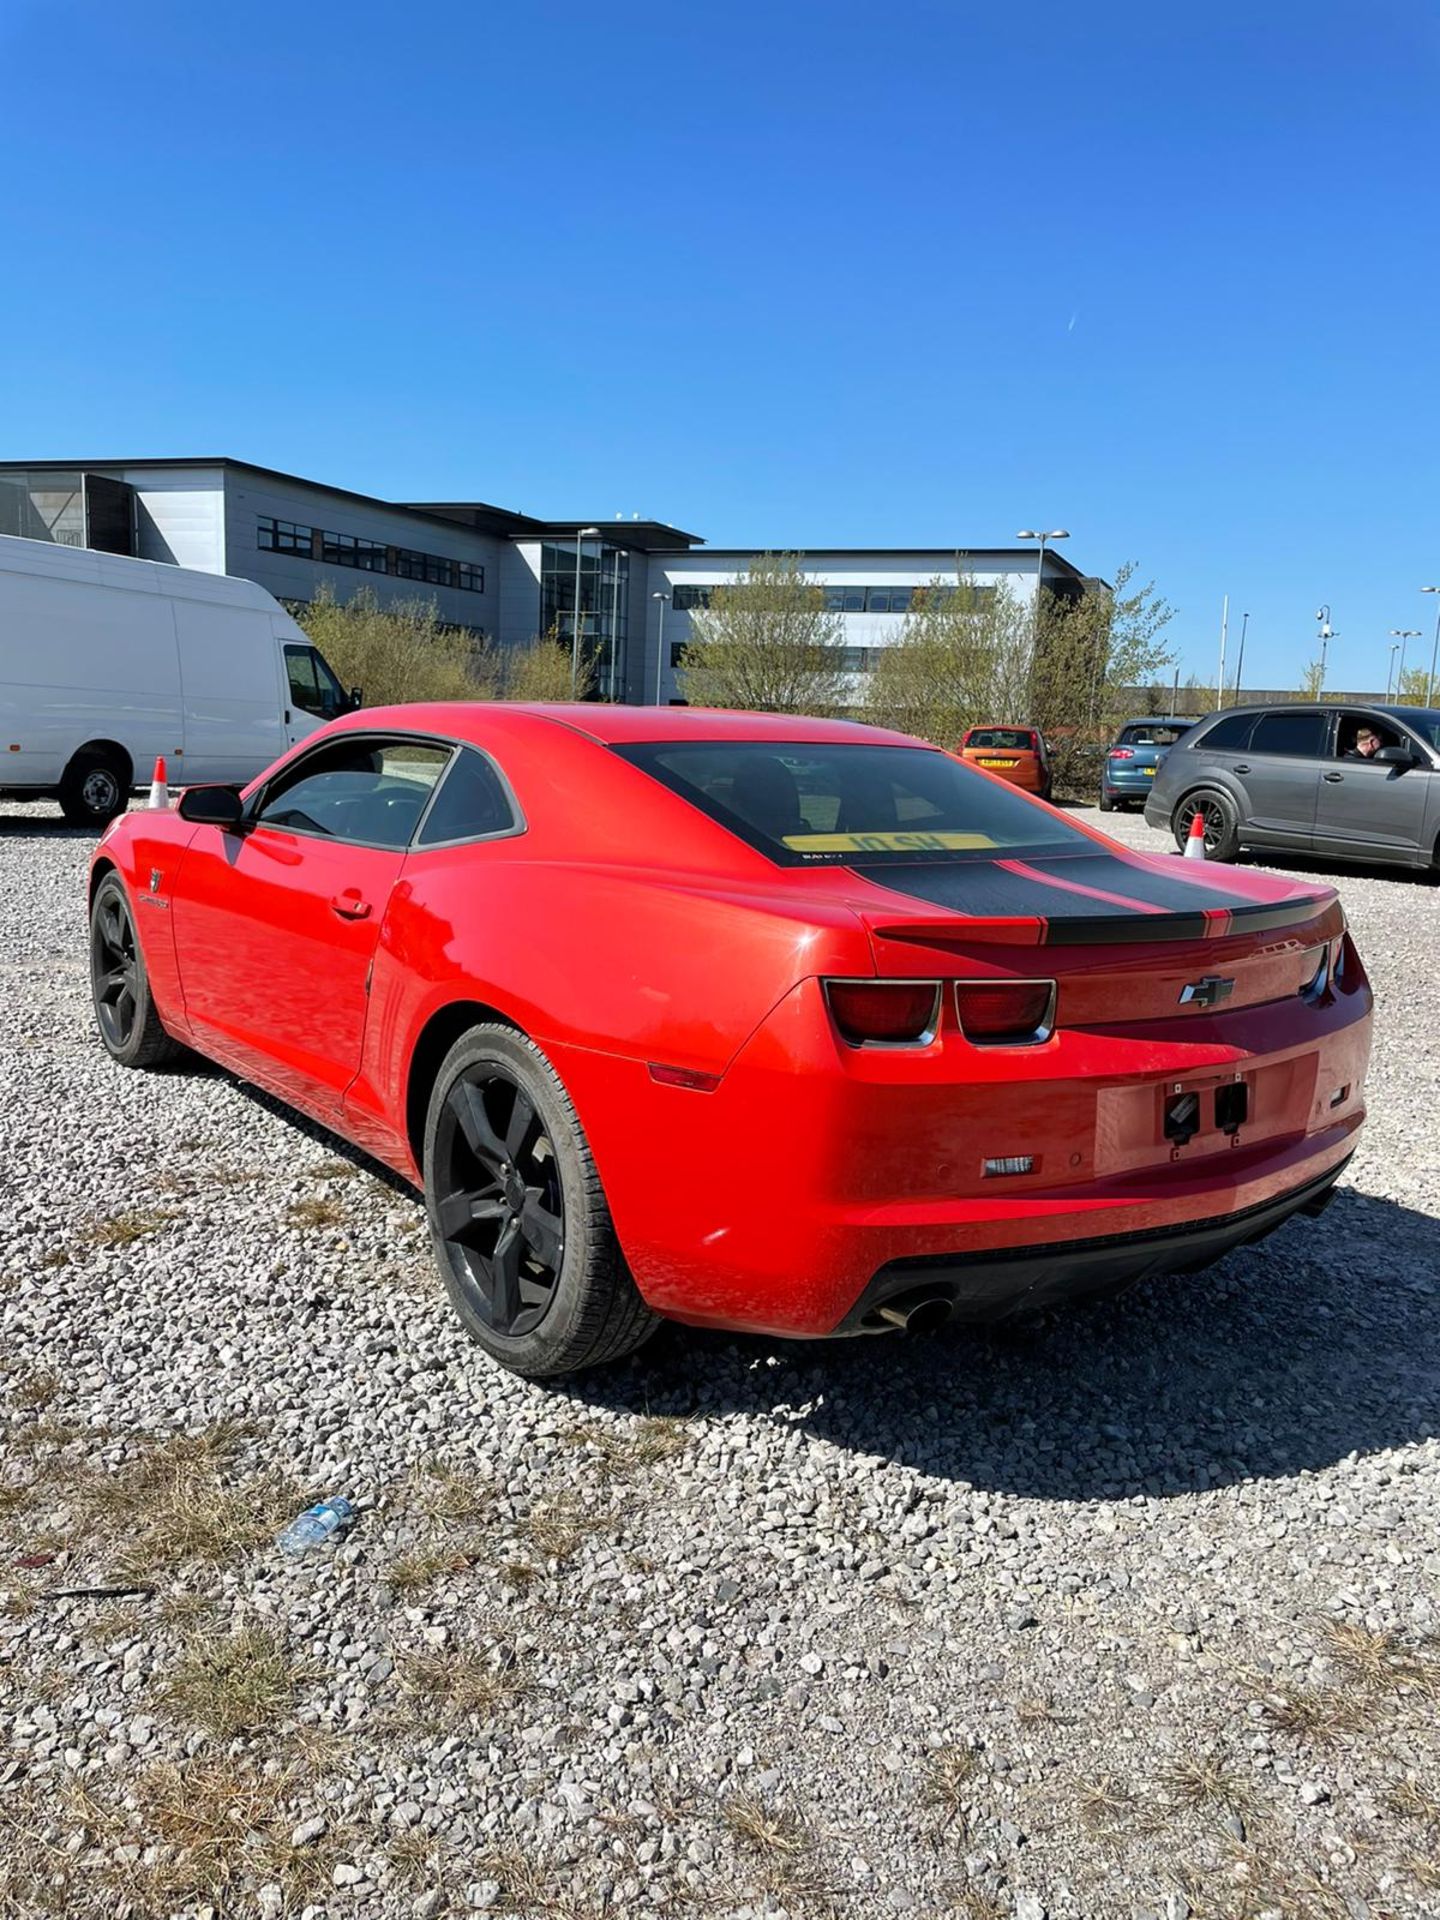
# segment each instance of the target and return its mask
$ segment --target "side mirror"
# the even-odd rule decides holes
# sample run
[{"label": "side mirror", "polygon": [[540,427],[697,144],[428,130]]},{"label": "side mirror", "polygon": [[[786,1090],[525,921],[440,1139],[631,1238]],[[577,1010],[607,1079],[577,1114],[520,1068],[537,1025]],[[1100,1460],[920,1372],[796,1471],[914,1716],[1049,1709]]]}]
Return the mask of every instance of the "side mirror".
[{"label": "side mirror", "polygon": [[1415,764],[1415,758],[1410,749],[1402,745],[1380,747],[1372,757],[1375,762],[1395,766],[1409,766]]},{"label": "side mirror", "polygon": [[363,707],[363,690],[358,686],[353,686],[348,690],[349,704],[349,710],[353,711]]},{"label": "side mirror", "polygon": [[219,785],[190,787],[181,794],[178,810],[180,817],[192,823],[213,825],[228,831],[237,830],[241,823],[243,810],[239,791],[234,787]]}]

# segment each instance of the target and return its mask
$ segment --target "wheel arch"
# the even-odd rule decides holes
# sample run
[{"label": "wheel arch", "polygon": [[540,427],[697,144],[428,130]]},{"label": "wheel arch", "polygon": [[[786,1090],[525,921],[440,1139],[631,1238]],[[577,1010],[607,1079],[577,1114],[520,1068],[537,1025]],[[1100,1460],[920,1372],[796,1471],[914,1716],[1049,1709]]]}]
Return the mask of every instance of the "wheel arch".
[{"label": "wheel arch", "polygon": [[498,1024],[529,1038],[521,1024],[502,1010],[480,1000],[467,999],[448,1003],[432,1012],[416,1039],[407,1068],[404,1110],[405,1135],[416,1167],[423,1170],[425,1121],[435,1080],[446,1054],[463,1033],[480,1024]]},{"label": "wheel arch", "polygon": [[68,778],[80,760],[87,755],[101,755],[116,760],[127,776],[126,783],[129,788],[134,786],[135,766],[133,754],[121,743],[110,738],[98,737],[86,741],[75,749],[68,759],[62,778]]},{"label": "wheel arch", "polygon": [[87,908],[93,909],[95,897],[102,882],[109,874],[116,874],[124,885],[124,877],[116,863],[108,858],[98,858],[92,865],[88,881]]}]

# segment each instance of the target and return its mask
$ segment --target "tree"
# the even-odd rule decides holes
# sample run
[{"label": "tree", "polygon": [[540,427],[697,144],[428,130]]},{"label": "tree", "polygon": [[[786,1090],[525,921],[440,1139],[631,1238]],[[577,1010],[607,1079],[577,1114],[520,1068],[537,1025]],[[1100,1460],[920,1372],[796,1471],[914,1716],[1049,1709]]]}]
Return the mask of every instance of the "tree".
[{"label": "tree", "polygon": [[327,584],[295,616],[311,641],[318,647],[345,686],[358,685],[368,706],[420,701],[481,699],[492,695],[494,683],[493,654],[487,644],[468,631],[442,622],[433,600],[400,601],[380,606],[372,589],[363,587],[348,602],[339,602]]},{"label": "tree", "polygon": [[684,693],[694,704],[786,713],[831,714],[850,703],[850,676],[845,667],[843,615],[826,610],[824,589],[805,578],[800,554],[766,554],[751,562],[747,573],[712,591],[709,607],[694,611],[681,676]]},{"label": "tree", "polygon": [[582,654],[579,662],[578,677],[572,681],[573,660],[570,643],[562,641],[556,628],[552,627],[547,634],[533,638],[527,645],[511,649],[499,656],[499,680],[498,697],[506,701],[552,703],[589,698],[594,686],[594,664]]},{"label": "tree", "polygon": [[1407,668],[1402,674],[1394,697],[1398,704],[1425,707],[1429,702],[1431,687],[1429,668],[1423,667]]},{"label": "tree", "polygon": [[986,720],[1023,723],[1030,719],[1031,618],[1005,583],[984,588],[962,573],[953,587],[938,577],[916,593],[896,640],[876,654],[865,701],[868,718],[953,748],[969,725]]},{"label": "tree", "polygon": [[1323,698],[1324,664],[1318,657],[1308,663],[1302,673],[1299,686],[1299,696],[1302,700],[1317,701]]},{"label": "tree", "polygon": [[1162,678],[1174,656],[1162,636],[1175,615],[1167,602],[1156,594],[1153,583],[1134,585],[1135,562],[1118,567],[1112,587],[1094,586],[1073,599],[1042,593],[1036,619],[1036,640],[1031,676],[1032,716],[1050,740],[1057,788],[1079,790],[1092,783],[1094,753],[1123,714],[1117,710],[1118,690]]}]

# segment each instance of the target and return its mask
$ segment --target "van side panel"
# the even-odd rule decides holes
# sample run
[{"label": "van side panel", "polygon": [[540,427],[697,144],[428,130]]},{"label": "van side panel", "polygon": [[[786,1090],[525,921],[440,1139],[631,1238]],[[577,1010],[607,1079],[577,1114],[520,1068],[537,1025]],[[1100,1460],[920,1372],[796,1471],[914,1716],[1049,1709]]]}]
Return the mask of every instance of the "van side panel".
[{"label": "van side panel", "polygon": [[116,592],[103,578],[102,568],[84,565],[92,557],[66,551],[66,575],[53,568],[10,570],[0,554],[0,786],[51,788],[57,784],[76,750],[91,740],[115,741],[129,753],[137,777],[147,777],[155,755],[174,755],[183,744],[175,629],[168,600],[148,580],[142,590]]},{"label": "van side panel", "polygon": [[271,615],[262,611],[228,606],[199,599],[177,597],[173,600],[184,707],[184,758],[180,775],[186,783],[243,782],[279,756],[287,743],[279,702]]}]

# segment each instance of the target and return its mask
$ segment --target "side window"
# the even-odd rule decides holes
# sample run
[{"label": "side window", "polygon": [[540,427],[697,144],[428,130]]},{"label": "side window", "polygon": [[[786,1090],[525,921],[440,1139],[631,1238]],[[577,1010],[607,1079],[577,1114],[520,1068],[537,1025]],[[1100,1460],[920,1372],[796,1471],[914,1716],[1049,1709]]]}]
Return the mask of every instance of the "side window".
[{"label": "side window", "polygon": [[466,747],[460,751],[441,784],[417,838],[417,845],[429,846],[508,832],[519,824],[513,806],[500,779],[490,762],[481,754]]},{"label": "side window", "polygon": [[1242,751],[1248,746],[1251,734],[1256,722],[1255,715],[1242,713],[1230,715],[1220,720],[1205,733],[1198,744],[1203,750]]},{"label": "side window", "polygon": [[294,643],[285,645],[284,651],[291,705],[325,720],[348,710],[350,704],[332,670],[314,647]]},{"label": "side window", "polygon": [[360,737],[334,740],[302,760],[268,787],[254,816],[256,823],[356,844],[397,849],[406,847],[435,786],[450,757],[450,749],[402,738],[382,740]]},{"label": "side window", "polygon": [[1328,715],[1314,712],[1274,710],[1261,716],[1250,743],[1250,752],[1319,758],[1324,751],[1328,724]]},{"label": "side window", "polygon": [[1342,758],[1371,758],[1379,749],[1405,744],[1397,731],[1370,717],[1351,713],[1343,713],[1338,721],[1334,754]]}]

